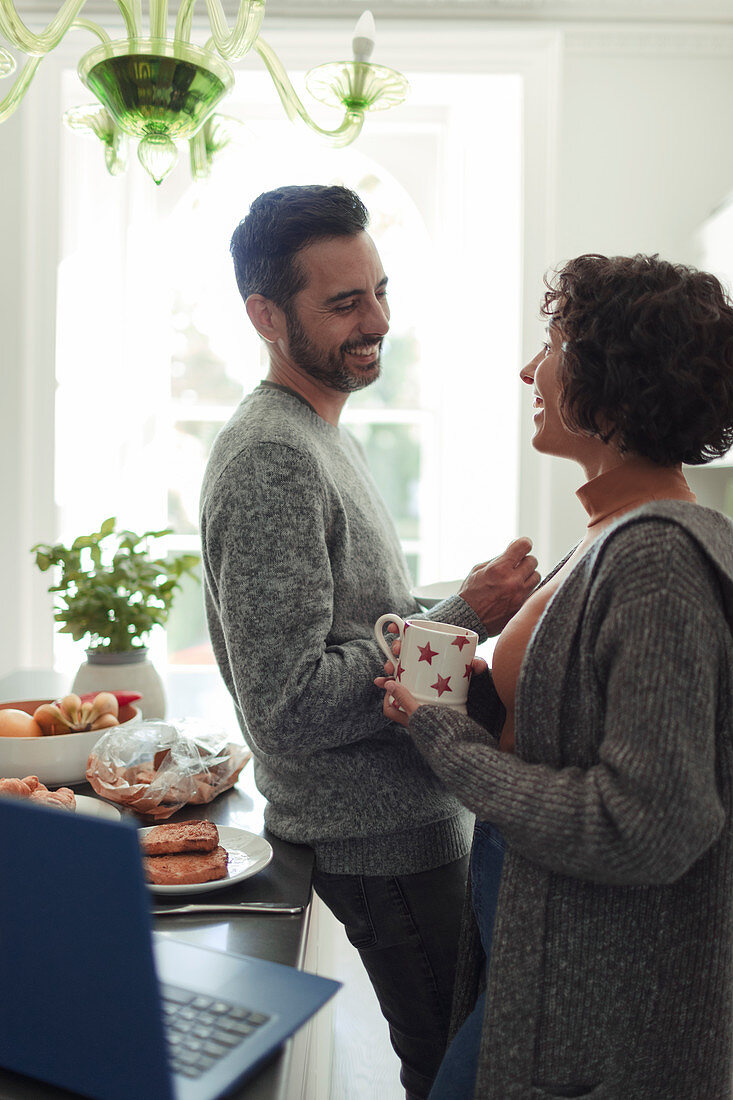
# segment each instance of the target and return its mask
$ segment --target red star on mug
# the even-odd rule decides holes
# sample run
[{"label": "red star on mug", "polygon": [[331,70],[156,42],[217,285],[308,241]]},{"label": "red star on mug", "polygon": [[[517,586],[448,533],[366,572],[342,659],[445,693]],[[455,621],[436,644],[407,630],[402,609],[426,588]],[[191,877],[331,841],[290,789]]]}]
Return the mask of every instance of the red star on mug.
[{"label": "red star on mug", "polygon": [[399,661],[395,675],[397,680],[400,681],[403,673],[405,671],[403,667]]},{"label": "red star on mug", "polygon": [[446,691],[450,692],[453,690],[449,685],[450,676],[443,678],[438,674],[436,683],[430,686],[437,691],[439,697]]},{"label": "red star on mug", "polygon": [[472,664],[467,664],[465,667],[464,678],[468,679],[470,680],[472,673],[473,669],[472,668]]},{"label": "red star on mug", "polygon": [[463,647],[469,643],[469,639],[464,636],[457,636],[450,645],[458,646],[459,650],[462,652]]},{"label": "red star on mug", "polygon": [[419,658],[418,663],[425,661],[430,664],[432,664],[432,658],[438,655],[438,651],[432,651],[429,641],[425,646],[417,646],[421,654]]}]

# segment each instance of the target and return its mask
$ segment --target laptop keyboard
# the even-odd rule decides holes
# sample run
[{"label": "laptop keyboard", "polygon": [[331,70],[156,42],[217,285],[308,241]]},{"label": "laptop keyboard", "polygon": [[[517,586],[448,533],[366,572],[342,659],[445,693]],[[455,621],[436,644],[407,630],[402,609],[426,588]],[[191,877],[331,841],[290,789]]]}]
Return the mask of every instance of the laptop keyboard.
[{"label": "laptop keyboard", "polygon": [[181,988],[166,984],[161,986],[161,992],[170,1066],[173,1072],[191,1078],[197,1078],[259,1029],[271,1017],[222,1000],[200,995]]}]

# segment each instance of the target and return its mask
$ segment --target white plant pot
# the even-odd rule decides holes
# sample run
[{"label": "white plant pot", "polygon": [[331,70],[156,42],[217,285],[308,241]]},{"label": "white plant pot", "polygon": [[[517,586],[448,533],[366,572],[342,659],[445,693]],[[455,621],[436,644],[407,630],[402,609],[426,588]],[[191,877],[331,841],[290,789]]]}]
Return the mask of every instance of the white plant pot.
[{"label": "white plant pot", "polygon": [[165,719],[166,703],[163,681],[154,665],[149,661],[147,648],[142,647],[133,651],[117,652],[87,650],[87,660],[78,668],[71,690],[78,695],[96,691],[124,691],[139,692],[142,698],[135,703],[144,719]]}]

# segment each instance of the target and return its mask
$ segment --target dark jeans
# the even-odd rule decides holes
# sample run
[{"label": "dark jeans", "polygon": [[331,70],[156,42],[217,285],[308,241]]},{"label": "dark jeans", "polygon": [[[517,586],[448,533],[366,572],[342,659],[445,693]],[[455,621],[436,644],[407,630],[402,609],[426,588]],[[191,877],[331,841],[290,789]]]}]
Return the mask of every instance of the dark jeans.
[{"label": "dark jeans", "polygon": [[391,1042],[401,1061],[401,1078],[408,1100],[425,1100],[446,1047],[468,862],[467,857],[431,871],[401,876],[353,876],[314,872],[314,889],[344,927],[349,940],[359,952],[389,1026]]},{"label": "dark jeans", "polygon": [[[487,975],[505,848],[504,838],[498,829],[489,822],[476,821],[474,831],[474,838],[470,860],[473,907],[486,959]],[[484,1017],[486,992],[480,994],[476,1005],[451,1042],[431,1090],[429,1100],[473,1100]]]}]

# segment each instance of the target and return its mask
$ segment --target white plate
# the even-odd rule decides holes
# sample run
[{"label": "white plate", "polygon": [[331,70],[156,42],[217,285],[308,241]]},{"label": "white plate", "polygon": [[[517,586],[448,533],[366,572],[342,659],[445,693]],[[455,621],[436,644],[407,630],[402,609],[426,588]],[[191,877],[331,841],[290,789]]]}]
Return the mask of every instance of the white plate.
[{"label": "white plate", "polygon": [[111,820],[120,820],[122,814],[115,807],[101,800],[87,796],[80,795],[76,795],[76,811],[89,816]]},{"label": "white plate", "polygon": [[442,582],[437,582],[414,589],[412,594],[422,607],[429,609],[442,600],[456,594],[464,579],[457,579],[457,580]]},{"label": "white plate", "polygon": [[[227,850],[228,856],[227,876],[222,879],[198,884],[168,885],[147,884],[149,889],[156,894],[169,895],[202,893],[226,887],[256,874],[269,864],[273,857],[273,849],[263,837],[238,827],[218,826],[220,844]],[[141,837],[150,832],[150,828],[143,828],[139,830]]]}]

